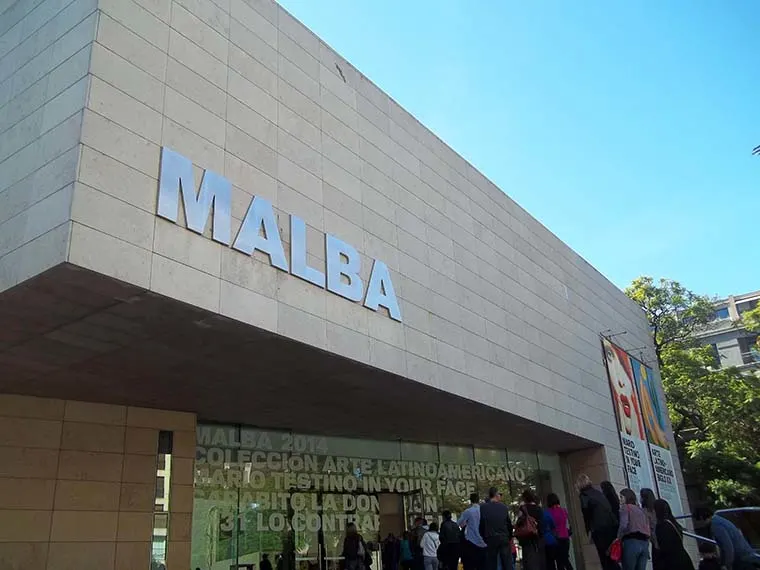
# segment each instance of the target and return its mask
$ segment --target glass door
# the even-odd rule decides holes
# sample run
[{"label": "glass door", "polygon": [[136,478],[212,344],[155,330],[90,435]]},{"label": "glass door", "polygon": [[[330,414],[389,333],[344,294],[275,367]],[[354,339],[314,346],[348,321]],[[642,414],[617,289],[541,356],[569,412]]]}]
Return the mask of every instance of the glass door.
[{"label": "glass door", "polygon": [[320,570],[340,570],[346,526],[356,510],[351,510],[352,504],[347,505],[343,495],[332,493],[321,493],[317,496],[320,510],[320,528],[319,533],[320,555]]}]

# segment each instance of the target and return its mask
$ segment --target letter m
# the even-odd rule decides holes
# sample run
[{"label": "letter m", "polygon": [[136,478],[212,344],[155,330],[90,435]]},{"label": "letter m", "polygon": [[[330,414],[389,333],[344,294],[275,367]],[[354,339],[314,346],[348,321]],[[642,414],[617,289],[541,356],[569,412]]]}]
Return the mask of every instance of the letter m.
[{"label": "letter m", "polygon": [[158,215],[177,224],[179,212],[179,196],[181,192],[187,226],[186,228],[203,235],[213,205],[212,240],[229,245],[231,240],[231,184],[227,179],[209,170],[204,170],[199,191],[196,195],[196,189],[192,161],[167,147],[163,147],[161,153],[161,161],[159,178]]}]

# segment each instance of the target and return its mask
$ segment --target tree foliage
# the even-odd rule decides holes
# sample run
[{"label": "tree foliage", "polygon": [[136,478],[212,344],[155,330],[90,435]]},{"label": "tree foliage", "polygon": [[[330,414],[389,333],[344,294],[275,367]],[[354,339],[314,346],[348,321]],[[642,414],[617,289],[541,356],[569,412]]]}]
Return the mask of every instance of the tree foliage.
[{"label": "tree foliage", "polygon": [[721,507],[760,503],[760,377],[741,373],[736,368],[720,368],[711,346],[698,346],[693,333],[709,322],[713,309],[710,300],[687,290],[677,282],[640,277],[625,291],[645,312],[650,324],[679,454],[688,486],[698,488],[703,496],[708,495]]},{"label": "tree foliage", "polygon": [[[754,309],[753,309],[744,313],[742,316],[744,328],[751,332],[756,332],[760,333],[760,302]],[[760,337],[758,337],[757,344],[758,349],[760,349]]]}]

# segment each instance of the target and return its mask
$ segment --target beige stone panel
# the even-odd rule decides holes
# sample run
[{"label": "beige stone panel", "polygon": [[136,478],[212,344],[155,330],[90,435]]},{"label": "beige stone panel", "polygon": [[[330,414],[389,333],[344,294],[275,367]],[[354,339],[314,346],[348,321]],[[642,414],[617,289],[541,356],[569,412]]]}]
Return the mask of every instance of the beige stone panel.
[{"label": "beige stone panel", "polygon": [[131,570],[149,568],[151,559],[151,544],[148,540],[141,542],[119,542],[116,546],[116,555],[115,570]]},{"label": "beige stone panel", "polygon": [[225,89],[227,84],[227,67],[219,64],[219,60],[204,50],[196,44],[175,30],[171,30],[170,34],[169,49],[169,55],[222,89]]},{"label": "beige stone panel", "polygon": [[286,58],[315,81],[319,82],[319,60],[311,54],[319,51],[311,52],[304,48],[291,38],[280,30],[278,37],[278,50],[280,54]]},{"label": "beige stone panel", "polygon": [[350,127],[327,111],[323,110],[321,114],[321,127],[324,134],[341,143],[353,152],[358,154],[359,150],[359,136],[354,129]]},{"label": "beige stone panel", "polygon": [[325,290],[295,276],[282,272],[277,272],[277,278],[278,284],[277,299],[281,302],[300,309],[320,318],[324,319],[326,314],[325,305]]},{"label": "beige stone panel", "polygon": [[280,154],[317,177],[322,177],[322,156],[319,151],[315,150],[281,129],[278,129],[277,138],[277,149]]},{"label": "beige stone panel", "polygon": [[318,101],[320,96],[320,86],[318,81],[311,77],[295,64],[284,56],[280,55],[278,61],[278,75],[297,90],[312,100]]},{"label": "beige stone panel", "polygon": [[240,159],[264,172],[266,174],[273,177],[277,176],[277,154],[275,150],[253,138],[233,125],[227,124],[226,150]]},{"label": "beige stone panel", "polygon": [[406,355],[405,351],[370,337],[370,364],[382,369],[399,375],[406,376]]},{"label": "beige stone panel", "polygon": [[249,30],[255,34],[274,49],[277,49],[277,28],[269,21],[245,2],[242,0],[230,0],[230,12],[232,19],[236,20],[241,23]]},{"label": "beige stone panel", "polygon": [[63,431],[61,439],[61,450],[68,450],[121,453],[124,448],[124,438],[125,430],[124,426],[107,425],[99,424],[96,429],[92,424],[66,421],[63,425]]},{"label": "beige stone panel", "polygon": [[379,215],[372,210],[365,207],[363,211],[363,228],[367,231],[386,242],[394,246],[398,247],[398,240],[397,227],[394,223]]},{"label": "beige stone panel", "polygon": [[[277,205],[277,183],[276,179],[241,159],[229,153],[225,153],[225,163],[224,176],[235,186],[241,189],[247,194],[251,196],[255,195],[263,197],[270,201],[273,205]],[[248,204],[247,202],[244,207],[247,211]]]},{"label": "beige stone panel", "polygon": [[181,226],[162,219],[155,219],[155,240],[153,248],[156,253],[212,275],[216,276],[220,275],[221,253],[227,247],[197,234]]},{"label": "beige stone panel", "polygon": [[229,75],[229,80],[227,88],[229,95],[235,98],[273,123],[277,123],[277,98],[249,80],[245,76],[234,70],[230,70]]},{"label": "beige stone panel", "polygon": [[229,124],[233,125],[250,136],[262,142],[270,148],[276,150],[277,142],[277,128],[275,124],[243,103],[232,97],[227,97],[227,114],[226,119]]},{"label": "beige stone panel", "polygon": [[58,468],[58,479],[65,480],[107,481],[115,482],[121,480],[122,472],[123,456],[118,453],[109,453],[63,450],[60,454],[60,462]]},{"label": "beige stone panel", "polygon": [[325,209],[333,212],[348,220],[362,220],[362,204],[349,195],[329,184],[325,183],[323,186],[323,201]]},{"label": "beige stone panel", "polygon": [[223,250],[222,259],[222,279],[244,288],[255,292],[266,297],[275,298],[277,289],[277,270],[267,262],[262,262],[232,249]]},{"label": "beige stone panel", "polygon": [[324,183],[328,184],[345,193],[353,199],[360,202],[362,198],[361,191],[361,185],[359,179],[348,172],[330,160],[325,157],[323,160],[323,179]]},{"label": "beige stone panel", "polygon": [[196,422],[195,414],[191,413],[138,407],[129,407],[127,417],[127,425],[131,427],[154,428],[154,429],[174,431],[177,430],[194,430]]},{"label": "beige stone panel", "polygon": [[225,123],[223,119],[215,115],[196,103],[171,88],[167,88],[165,96],[165,115],[173,121],[203,137],[218,146],[223,147],[225,142]]},{"label": "beige stone panel", "polygon": [[23,447],[57,449],[60,443],[62,422],[27,418],[0,417],[0,446]]},{"label": "beige stone panel", "polygon": [[368,363],[370,359],[369,338],[365,335],[348,328],[339,325],[332,322],[326,322],[326,348],[331,352],[364,363]]},{"label": "beige stone panel", "polygon": [[97,41],[130,62],[159,80],[163,80],[165,76],[167,58],[165,49],[160,49],[134,33],[112,18],[104,14],[101,14],[98,27]]},{"label": "beige stone panel", "polygon": [[319,128],[302,117],[282,103],[278,103],[278,126],[289,134],[316,150],[320,150],[322,143],[322,134]]},{"label": "beige stone panel", "polygon": [[41,398],[27,396],[8,394],[0,394],[0,416],[34,418],[55,420],[63,418],[64,400]]},{"label": "beige stone panel", "polygon": [[324,214],[324,229],[325,233],[331,234],[360,249],[363,242],[364,234],[364,230],[354,221],[349,220],[329,210],[325,209]]},{"label": "beige stone panel", "polygon": [[278,180],[290,188],[296,190],[300,193],[320,203],[323,198],[323,185],[320,177],[300,167],[281,154],[277,155],[277,172]]},{"label": "beige stone panel", "polygon": [[[315,55],[319,54],[320,46],[320,40],[315,34],[300,22],[280,7],[279,12],[278,24],[280,31],[287,35],[307,52]],[[283,51],[281,45],[279,50]]]},{"label": "beige stone panel", "polygon": [[36,568],[42,569],[46,568],[48,549],[48,543],[14,542],[0,543],[0,568],[7,570],[26,570]]},{"label": "beige stone panel", "polygon": [[230,42],[234,44],[251,56],[255,58],[273,72],[277,72],[278,58],[278,54],[277,50],[268,44],[260,37],[251,31],[238,21],[233,18],[230,25]]},{"label": "beige stone panel", "polygon": [[159,255],[153,254],[150,289],[151,290],[194,305],[203,308],[216,312],[219,308],[219,292],[220,288],[219,279],[208,274]]},{"label": "beige stone panel", "polygon": [[117,511],[119,507],[120,486],[118,482],[59,480],[55,492],[55,510],[113,511]]},{"label": "beige stone panel", "polygon": [[157,144],[161,142],[161,114],[138,100],[94,76],[91,79],[88,107],[99,114]]},{"label": "beige stone panel", "polygon": [[47,570],[114,570],[116,546],[114,542],[99,542],[83,541],[81,542],[51,542],[49,550]]},{"label": "beige stone panel", "polygon": [[157,455],[148,455],[128,454],[124,456],[124,463],[122,477],[122,481],[126,483],[150,483],[155,481],[157,469]]},{"label": "beige stone panel", "polygon": [[390,131],[390,121],[388,115],[382,111],[362,95],[357,93],[356,97],[357,101],[357,112],[383,133],[387,135]]},{"label": "beige stone panel", "polygon": [[0,456],[3,460],[0,464],[0,477],[9,477],[55,479],[58,467],[58,449],[43,449],[23,447],[0,447]]},{"label": "beige stone panel", "polygon": [[121,542],[150,542],[152,537],[153,525],[153,513],[147,512],[120,512],[118,518],[117,540]]},{"label": "beige stone panel", "polygon": [[0,478],[0,509],[51,510],[53,505],[53,497],[55,490],[55,481],[46,479]]},{"label": "beige stone panel", "polygon": [[72,229],[69,262],[105,274],[141,287],[148,287],[150,275],[150,252],[146,250],[74,222]]},{"label": "beige stone panel", "polygon": [[163,108],[164,86],[162,82],[111,50],[96,42],[92,45],[92,57],[90,69],[91,73],[158,112],[162,112]]},{"label": "beige stone panel", "polygon": [[[278,209],[289,214],[294,214],[306,222],[306,224],[320,231],[324,228],[324,209],[321,202],[311,198],[287,186],[281,184],[278,188]],[[288,239],[287,234],[283,234],[283,239]]]},{"label": "beige stone panel", "polygon": [[390,318],[387,309],[380,307],[377,312],[367,309],[369,311],[368,326],[369,336],[404,350],[406,345],[405,341],[404,326],[400,323]]},{"label": "beige stone panel", "polygon": [[119,511],[140,512],[153,512],[156,487],[155,482],[150,484],[136,483],[122,483],[120,500]]},{"label": "beige stone panel", "polygon": [[172,483],[180,485],[194,485],[195,467],[195,460],[190,458],[180,457],[172,457]]},{"label": "beige stone panel", "polygon": [[311,123],[315,126],[320,127],[322,111],[318,102],[311,99],[299,91],[281,78],[278,78],[278,98],[280,102]]},{"label": "beige stone panel", "polygon": [[177,513],[193,513],[193,508],[194,490],[193,485],[184,485],[172,484],[170,491],[170,510],[172,514]]},{"label": "beige stone panel", "polygon": [[324,320],[309,313],[280,302],[278,309],[278,332],[283,335],[293,339],[298,340],[319,348],[325,348],[326,342],[326,329]]},{"label": "beige stone panel", "polygon": [[322,152],[325,158],[330,160],[357,178],[361,177],[363,160],[356,154],[328,135],[323,134],[322,143]]},{"label": "beige stone panel", "polygon": [[81,183],[76,185],[71,213],[72,220],[79,223],[144,249],[152,248],[155,222],[154,215]]},{"label": "beige stone panel", "polygon": [[183,7],[199,18],[202,22],[211,27],[217,32],[224,37],[229,36],[229,27],[230,17],[228,8],[222,8],[219,4],[226,4],[217,0],[215,3],[204,0],[175,0],[175,4]]},{"label": "beige stone panel", "polygon": [[170,16],[172,0],[133,0],[138,4],[144,8],[164,22],[170,22]]},{"label": "beige stone panel", "polygon": [[275,72],[255,58],[255,54],[249,54],[244,50],[233,44],[230,48],[229,59],[228,64],[230,68],[265,92],[274,97],[277,97],[278,80],[278,76]]},{"label": "beige stone panel", "polygon": [[169,27],[163,16],[168,16],[168,11],[160,4],[169,4],[169,1],[159,0],[143,0],[136,2],[129,0],[99,0],[98,7],[101,11],[162,51],[168,50]]},{"label": "beige stone panel", "polygon": [[[186,568],[190,568],[191,556],[191,542],[169,542],[167,548],[167,567]],[[238,0],[231,0],[234,2]]]},{"label": "beige stone panel", "polygon": [[167,69],[166,84],[170,87],[219,117],[225,117],[226,107],[226,95],[224,91],[173,58],[169,58]]},{"label": "beige stone panel", "polygon": [[169,532],[169,542],[190,542],[192,538],[192,514],[188,513],[172,513]]},{"label": "beige stone panel", "polygon": [[[277,328],[278,302],[274,299],[223,280],[221,286],[220,314],[268,330],[275,332]],[[258,262],[249,259],[250,264],[263,265]]]},{"label": "beige stone panel", "polygon": [[150,176],[158,178],[160,151],[159,146],[127,130],[116,123],[85,109],[82,127],[82,142],[86,145],[99,151]]},{"label": "beige stone panel", "polygon": [[[435,339],[428,335],[412,328],[406,327],[404,333],[406,348],[407,351],[432,361],[438,361],[436,350],[436,346]],[[402,314],[405,318],[407,315],[403,313]]]},{"label": "beige stone panel", "polygon": [[320,65],[320,84],[352,109],[356,109],[356,91],[346,83],[337,75],[328,69],[324,65]]},{"label": "beige stone panel", "polygon": [[[219,173],[223,172],[225,151],[220,147],[164,116],[163,139],[163,145],[178,152],[192,161],[196,166]],[[199,186],[200,183],[200,170],[196,168],[196,179]]]},{"label": "beige stone panel", "polygon": [[25,542],[29,543],[34,542],[48,542],[50,534],[51,511],[13,510],[0,510],[0,544],[10,542]]},{"label": "beige stone panel", "polygon": [[[172,28],[202,48],[222,63],[226,63],[229,51],[229,44],[227,37],[229,30],[229,21],[218,8],[214,9],[219,13],[218,27],[213,27],[206,21],[198,16],[198,10],[189,10],[179,2],[175,2],[171,18]],[[195,4],[200,7],[200,2]]]},{"label": "beige stone panel", "polygon": [[125,453],[130,454],[142,454],[156,456],[158,448],[158,429],[144,428],[127,426],[126,432]]},{"label": "beige stone panel", "polygon": [[185,458],[195,458],[196,450],[196,431],[174,431],[173,450],[173,456]]},{"label": "beige stone panel", "polygon": [[66,401],[64,420],[69,421],[87,423],[118,425],[124,425],[126,421],[126,407],[122,406],[106,404],[75,401]]}]

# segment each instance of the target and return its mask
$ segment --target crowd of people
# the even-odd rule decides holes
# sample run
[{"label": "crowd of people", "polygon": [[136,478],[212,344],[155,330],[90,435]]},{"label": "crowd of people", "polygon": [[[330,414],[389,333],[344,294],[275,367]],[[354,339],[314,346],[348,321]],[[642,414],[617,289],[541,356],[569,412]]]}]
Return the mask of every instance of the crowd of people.
[{"label": "crowd of people", "polygon": [[[575,484],[579,492],[586,531],[596,547],[603,570],[639,570],[645,570],[651,559],[653,570],[694,570],[694,565],[683,543],[684,530],[675,518],[667,501],[657,498],[651,489],[643,488],[638,496],[633,490],[626,488],[617,493],[610,482],[602,482],[597,488],[586,475],[581,475]],[[702,529],[702,534],[717,542],[717,551],[711,542],[701,541],[699,548],[702,555],[699,570],[752,570],[760,567],[760,559],[737,527],[725,518],[716,515],[706,507],[699,507],[694,512],[695,524]]]},{"label": "crowd of people", "polygon": [[[421,518],[399,539],[390,535],[382,545],[383,570],[458,570],[460,559],[464,570],[516,570],[518,543],[522,553],[521,570],[573,570],[570,558],[571,530],[566,509],[562,507],[556,494],[549,494],[542,507],[531,489],[523,491],[514,524],[513,518],[498,489],[492,487],[485,502],[476,494],[470,495],[470,505],[455,522],[450,511],[442,512],[440,525]],[[628,487],[617,492],[612,484],[606,481],[597,486],[584,474],[576,482],[587,537],[596,547],[602,570],[645,570],[651,560],[653,570],[696,570],[683,542],[684,530],[675,518],[667,501],[657,498],[652,489],[642,489],[638,495]],[[707,542],[700,543],[701,562],[698,570],[749,570],[760,568],[760,560],[742,534],[731,522],[701,506],[694,513],[696,524],[717,543],[718,548]],[[360,566],[351,562],[349,549],[346,570],[362,570]]]}]

